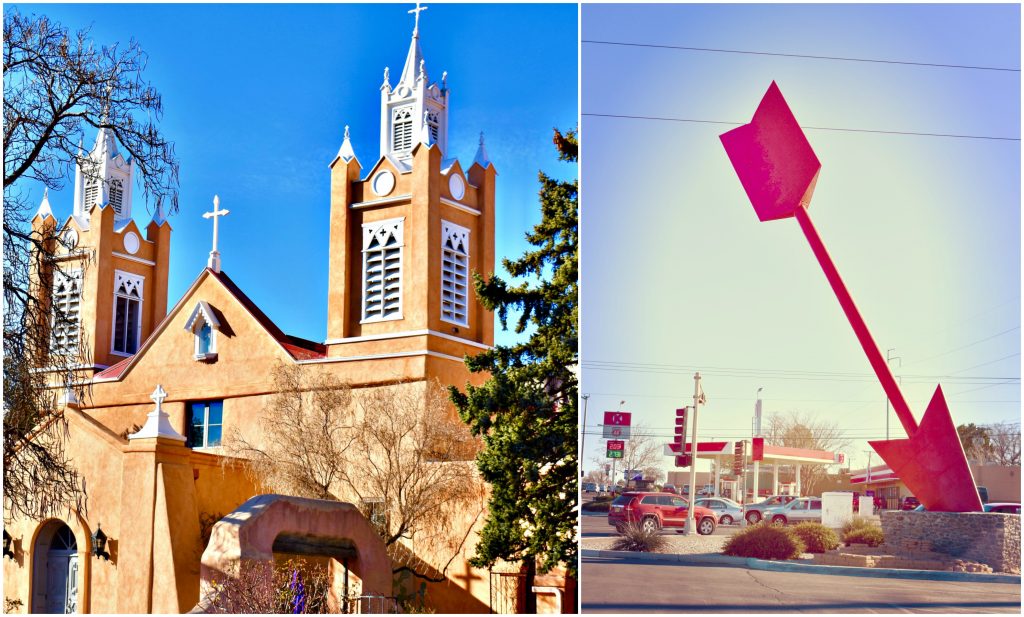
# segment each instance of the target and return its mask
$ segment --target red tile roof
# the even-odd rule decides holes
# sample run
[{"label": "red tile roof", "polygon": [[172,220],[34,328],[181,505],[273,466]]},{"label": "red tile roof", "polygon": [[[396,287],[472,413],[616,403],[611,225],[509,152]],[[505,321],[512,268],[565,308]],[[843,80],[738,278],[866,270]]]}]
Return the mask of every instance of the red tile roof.
[{"label": "red tile roof", "polygon": [[135,356],[131,356],[101,371],[94,376],[95,379],[114,379],[120,377],[120,376],[134,357]]}]

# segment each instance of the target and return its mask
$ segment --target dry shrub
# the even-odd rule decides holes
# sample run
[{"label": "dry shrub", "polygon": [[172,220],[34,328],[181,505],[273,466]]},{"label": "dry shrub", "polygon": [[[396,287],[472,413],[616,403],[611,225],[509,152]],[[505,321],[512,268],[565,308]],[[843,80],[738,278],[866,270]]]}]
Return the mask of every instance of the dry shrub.
[{"label": "dry shrub", "polygon": [[805,545],[799,537],[793,533],[791,528],[773,525],[766,522],[762,522],[756,525],[751,526],[733,535],[726,544],[723,550],[724,555],[763,559],[797,559],[805,549]]},{"label": "dry shrub", "polygon": [[611,550],[642,552],[660,552],[667,544],[667,539],[660,534],[661,530],[657,527],[647,530],[635,522],[630,522],[625,525],[620,535],[611,546]]},{"label": "dry shrub", "polygon": [[876,547],[880,545],[884,542],[884,535],[881,527],[872,526],[868,527],[863,527],[854,529],[843,535],[843,540],[847,547],[854,544],[865,544],[871,547]]},{"label": "dry shrub", "polygon": [[325,567],[309,565],[301,560],[290,560],[272,567],[267,564],[249,564],[240,568],[237,577],[231,577],[215,582],[207,604],[206,612],[230,614],[320,614],[332,612],[328,605],[330,583]]},{"label": "dry shrub", "polygon": [[819,523],[813,522],[805,522],[792,527],[791,531],[804,543],[806,552],[817,553],[822,553],[837,548],[840,544],[839,538],[835,531]]}]

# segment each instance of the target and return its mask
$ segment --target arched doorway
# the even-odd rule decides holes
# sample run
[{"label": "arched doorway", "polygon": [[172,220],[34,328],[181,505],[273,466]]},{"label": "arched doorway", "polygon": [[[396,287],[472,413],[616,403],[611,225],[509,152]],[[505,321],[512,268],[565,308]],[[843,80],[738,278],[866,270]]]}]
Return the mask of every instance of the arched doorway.
[{"label": "arched doorway", "polygon": [[77,541],[73,532],[66,524],[60,521],[49,521],[38,534],[33,551],[33,592],[32,613],[74,613],[78,611],[78,585],[79,561]]}]

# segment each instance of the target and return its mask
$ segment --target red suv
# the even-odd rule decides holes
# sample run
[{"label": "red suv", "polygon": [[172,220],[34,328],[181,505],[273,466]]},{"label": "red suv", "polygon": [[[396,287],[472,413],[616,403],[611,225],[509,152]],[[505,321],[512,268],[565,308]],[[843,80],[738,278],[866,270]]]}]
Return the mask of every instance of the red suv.
[{"label": "red suv", "polygon": [[[626,523],[639,523],[645,530],[669,528],[677,528],[677,533],[681,533],[687,517],[688,501],[684,498],[670,493],[660,492],[627,492],[617,497],[610,506],[608,516],[608,523],[615,526],[617,531],[622,532]],[[695,506],[694,517],[698,534],[709,535],[714,532],[717,524],[714,511],[701,506]]]}]

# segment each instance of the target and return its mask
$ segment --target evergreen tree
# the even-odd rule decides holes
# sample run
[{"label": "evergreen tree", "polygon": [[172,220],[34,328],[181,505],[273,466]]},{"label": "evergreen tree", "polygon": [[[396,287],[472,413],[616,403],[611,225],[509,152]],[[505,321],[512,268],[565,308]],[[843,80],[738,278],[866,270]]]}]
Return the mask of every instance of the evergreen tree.
[{"label": "evergreen tree", "polygon": [[[507,329],[510,311],[519,315],[514,330],[520,334],[532,329],[528,340],[508,347],[501,345],[466,360],[471,372],[489,372],[490,378],[480,387],[467,386],[466,394],[453,387],[449,390],[462,418],[476,434],[482,435],[485,447],[477,458],[477,467],[492,489],[488,515],[472,563],[479,567],[490,567],[500,560],[523,563],[527,569],[527,590],[534,570],[545,572],[561,564],[572,578],[576,578],[578,507],[578,421],[576,368],[578,361],[578,180],[563,183],[539,172],[542,221],[525,237],[534,248],[515,260],[504,259],[502,264],[511,277],[525,281],[515,285],[493,275],[488,281],[475,272],[475,290],[484,307],[497,313],[503,328]],[[563,134],[555,129],[554,140],[561,161],[576,163],[578,150],[576,130]]]}]

